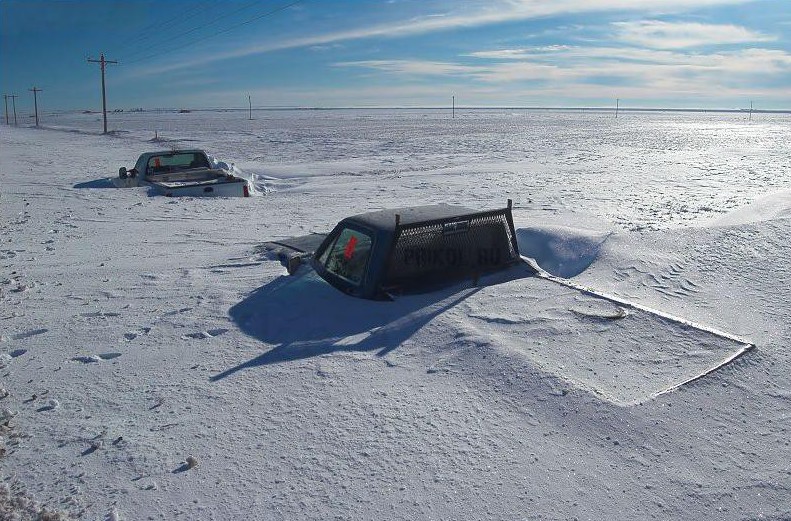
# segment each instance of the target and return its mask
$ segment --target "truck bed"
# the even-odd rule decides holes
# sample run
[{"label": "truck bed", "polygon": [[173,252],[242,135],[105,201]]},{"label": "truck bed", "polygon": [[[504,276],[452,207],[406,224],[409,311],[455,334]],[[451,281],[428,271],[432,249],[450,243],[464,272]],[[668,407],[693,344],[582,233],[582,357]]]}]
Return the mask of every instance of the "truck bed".
[{"label": "truck bed", "polygon": [[246,196],[247,179],[228,177],[224,170],[199,169],[175,172],[149,175],[146,180],[159,192],[167,196]]}]

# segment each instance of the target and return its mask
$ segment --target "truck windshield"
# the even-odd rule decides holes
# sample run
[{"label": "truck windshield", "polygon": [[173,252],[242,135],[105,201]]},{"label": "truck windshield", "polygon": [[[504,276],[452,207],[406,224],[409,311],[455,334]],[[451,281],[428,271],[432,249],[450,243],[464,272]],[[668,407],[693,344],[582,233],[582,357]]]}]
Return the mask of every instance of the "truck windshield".
[{"label": "truck windshield", "polygon": [[372,242],[371,237],[364,233],[350,228],[344,228],[331,246],[321,256],[319,260],[329,272],[355,285],[359,285],[365,272],[370,254]]},{"label": "truck windshield", "polygon": [[200,153],[176,153],[172,154],[153,156],[149,159],[147,167],[147,173],[152,174],[165,173],[195,168],[210,168],[210,165],[206,157]]}]

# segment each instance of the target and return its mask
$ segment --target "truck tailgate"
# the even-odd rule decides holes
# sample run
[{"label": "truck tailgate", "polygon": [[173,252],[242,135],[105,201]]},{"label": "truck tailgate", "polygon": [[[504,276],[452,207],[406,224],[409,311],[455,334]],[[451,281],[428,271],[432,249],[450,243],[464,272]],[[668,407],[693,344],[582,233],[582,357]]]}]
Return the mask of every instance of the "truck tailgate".
[{"label": "truck tailgate", "polygon": [[150,183],[157,192],[167,196],[211,196],[234,197],[241,197],[249,195],[247,189],[247,179],[238,178],[229,180],[225,177],[202,181],[155,181]]}]

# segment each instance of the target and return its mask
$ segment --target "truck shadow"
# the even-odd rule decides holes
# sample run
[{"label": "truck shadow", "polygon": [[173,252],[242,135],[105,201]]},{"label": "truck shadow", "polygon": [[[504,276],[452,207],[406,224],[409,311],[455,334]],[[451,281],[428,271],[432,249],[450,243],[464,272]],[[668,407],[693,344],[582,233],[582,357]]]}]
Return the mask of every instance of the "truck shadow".
[{"label": "truck shadow", "polygon": [[111,179],[107,178],[98,179],[74,184],[72,188],[79,189],[84,189],[88,188],[92,189],[101,188],[116,188]]},{"label": "truck shadow", "polygon": [[[481,289],[466,281],[428,293],[407,295],[392,301],[372,301],[349,297],[329,285],[310,269],[291,277],[283,276],[260,288],[229,310],[230,316],[244,333],[275,347],[256,357],[211,377],[211,381],[216,381],[248,368],[314,357],[335,352],[348,352],[377,351],[377,356],[383,356],[395,349],[435,317],[452,308]],[[524,276],[524,271],[509,270],[500,274],[482,279],[483,285],[492,285]]]}]

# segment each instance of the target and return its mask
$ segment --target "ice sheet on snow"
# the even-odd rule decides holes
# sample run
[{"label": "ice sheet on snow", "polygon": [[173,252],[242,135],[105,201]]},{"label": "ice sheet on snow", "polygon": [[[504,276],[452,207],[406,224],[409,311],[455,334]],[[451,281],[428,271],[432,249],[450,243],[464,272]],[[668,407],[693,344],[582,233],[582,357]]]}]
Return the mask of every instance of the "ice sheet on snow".
[{"label": "ice sheet on snow", "polygon": [[527,277],[494,287],[485,288],[466,299],[456,312],[468,317],[469,324],[500,353],[522,357],[542,370],[566,380],[572,385],[594,393],[604,399],[620,405],[641,403],[712,368],[742,349],[742,344],[635,309],[627,309],[602,299],[586,295],[543,279]]}]

